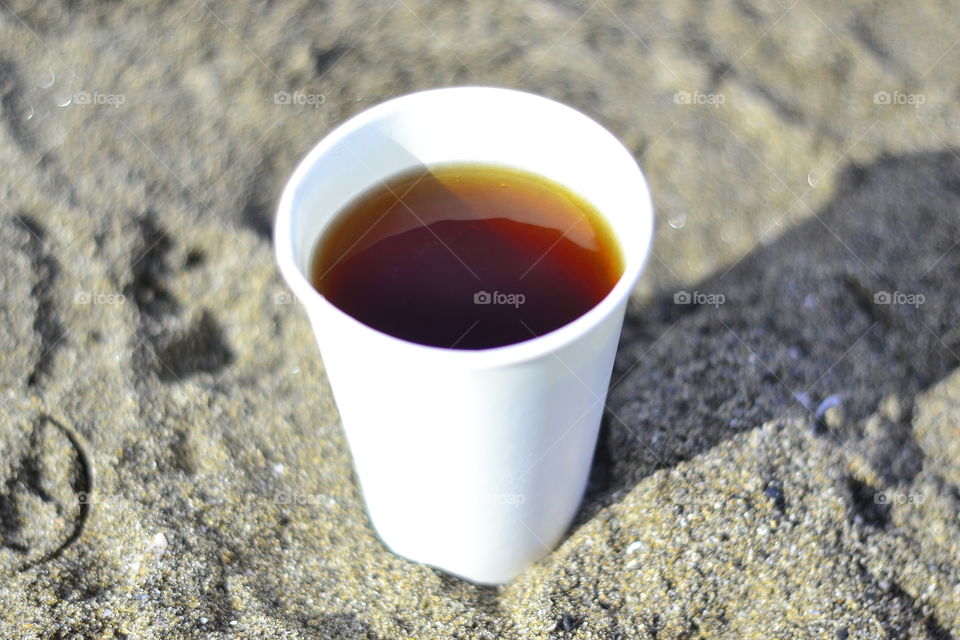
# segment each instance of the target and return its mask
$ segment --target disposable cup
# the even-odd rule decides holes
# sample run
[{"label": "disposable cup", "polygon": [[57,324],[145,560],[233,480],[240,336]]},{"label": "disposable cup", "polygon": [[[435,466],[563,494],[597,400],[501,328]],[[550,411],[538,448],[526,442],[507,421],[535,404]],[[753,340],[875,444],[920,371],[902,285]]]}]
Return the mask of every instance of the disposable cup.
[{"label": "disposable cup", "polygon": [[[504,584],[551,550],[561,539],[575,515],[586,485],[627,302],[647,260],[653,231],[652,206],[646,182],[633,157],[610,132],[580,112],[544,97],[502,88],[466,87],[430,90],[390,100],[353,117],[325,137],[296,168],[281,197],[275,228],[276,253],[281,272],[310,319],[339,412],[371,523],[386,546],[399,555],[481,584]],[[309,278],[313,249],[333,218],[360,195],[405,170],[451,163],[483,163],[529,171],[560,183],[594,206],[610,225],[624,255],[624,272],[608,295],[586,313],[561,328],[523,342],[481,350],[446,349],[413,343],[375,330],[340,310],[314,288]]]}]

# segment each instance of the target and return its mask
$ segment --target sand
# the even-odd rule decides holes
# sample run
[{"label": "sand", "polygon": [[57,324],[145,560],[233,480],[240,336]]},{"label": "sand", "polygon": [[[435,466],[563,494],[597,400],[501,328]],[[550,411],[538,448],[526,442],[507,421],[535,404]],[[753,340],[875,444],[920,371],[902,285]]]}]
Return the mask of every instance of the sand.
[{"label": "sand", "polygon": [[[899,638],[960,638],[960,133],[955,89],[960,70],[960,13],[935,3],[717,2],[475,3],[372,2],[120,3],[36,1],[0,8],[0,638]],[[475,586],[389,554],[369,527],[324,369],[306,318],[276,272],[269,235],[277,194],[300,157],[336,123],[383,99],[424,88],[458,84],[508,85],[558,98],[600,120],[626,143],[650,178],[658,217],[654,257],[630,305],[588,493],[574,527],[559,548],[508,585],[494,589]]]}]

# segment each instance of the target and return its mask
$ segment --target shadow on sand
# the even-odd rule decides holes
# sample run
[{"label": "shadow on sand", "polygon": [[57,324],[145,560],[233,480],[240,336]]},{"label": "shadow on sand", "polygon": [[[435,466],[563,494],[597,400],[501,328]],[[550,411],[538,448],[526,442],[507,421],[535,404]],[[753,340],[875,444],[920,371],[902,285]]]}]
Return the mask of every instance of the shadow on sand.
[{"label": "shadow on sand", "polygon": [[[805,222],[747,256],[727,271],[698,283],[690,292],[723,294],[723,305],[674,304],[674,291],[662,292],[650,303],[627,316],[588,493],[579,518],[580,523],[654,471],[693,457],[736,434],[791,413],[804,416],[813,431],[843,444],[857,438],[860,421],[875,411],[881,399],[894,394],[902,401],[904,418],[876,463],[889,481],[908,480],[919,471],[923,459],[909,426],[914,395],[943,378],[960,360],[960,156],[950,150],[878,159],[870,165],[847,167],[832,201]],[[844,420],[829,427],[822,418],[827,406],[839,404]]]}]

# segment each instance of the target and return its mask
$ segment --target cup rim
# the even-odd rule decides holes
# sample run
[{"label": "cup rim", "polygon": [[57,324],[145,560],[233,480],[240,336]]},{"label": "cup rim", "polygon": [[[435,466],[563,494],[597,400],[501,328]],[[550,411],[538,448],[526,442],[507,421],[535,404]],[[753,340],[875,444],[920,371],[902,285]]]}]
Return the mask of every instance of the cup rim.
[{"label": "cup rim", "polygon": [[[654,214],[649,188],[644,174],[630,153],[610,131],[585,114],[567,105],[540,95],[508,88],[481,86],[457,86],[425,90],[389,99],[357,114],[343,122],[322,138],[299,163],[286,183],[280,198],[274,229],[274,242],[277,261],[282,275],[310,316],[310,305],[318,305],[326,316],[332,315],[363,330],[378,349],[402,350],[409,356],[430,359],[442,359],[446,366],[459,364],[469,368],[484,368],[520,363],[554,353],[584,337],[630,296],[648,260],[653,240]],[[576,117],[587,120],[603,135],[607,136],[632,160],[637,173],[637,189],[642,208],[637,213],[647,219],[643,228],[646,237],[640,248],[642,255],[624,256],[624,271],[608,294],[589,310],[572,321],[547,333],[519,342],[501,346],[474,350],[430,346],[403,339],[373,328],[341,310],[315,289],[295,260],[294,239],[292,235],[293,205],[297,188],[304,182],[314,164],[352,132],[397,111],[410,108],[420,102],[433,100],[453,92],[481,92],[511,99],[537,100],[551,107],[569,111]]]}]

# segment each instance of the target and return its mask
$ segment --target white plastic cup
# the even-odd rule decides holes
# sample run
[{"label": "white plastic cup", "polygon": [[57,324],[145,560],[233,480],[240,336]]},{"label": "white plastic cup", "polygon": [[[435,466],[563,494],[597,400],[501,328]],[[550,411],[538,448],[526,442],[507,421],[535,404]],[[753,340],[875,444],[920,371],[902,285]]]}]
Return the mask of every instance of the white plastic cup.
[{"label": "white plastic cup", "polygon": [[[431,90],[390,100],[353,117],[324,138],[298,166],[282,193],[275,229],[276,252],[281,272],[309,315],[338,407],[370,518],[380,538],[393,552],[480,584],[506,583],[557,545],[577,512],[586,485],[627,302],[648,258],[653,230],[653,212],[646,181],[630,153],[606,129],[576,110],[540,96],[499,88],[465,87]],[[607,219],[623,251],[625,270],[611,292],[591,310],[559,329],[521,343],[481,350],[454,350],[421,345],[376,331],[338,309],[312,287],[309,277],[313,246],[335,216],[360,195],[394,175],[418,166],[465,162],[492,164],[534,172],[564,185],[591,203]]]}]

